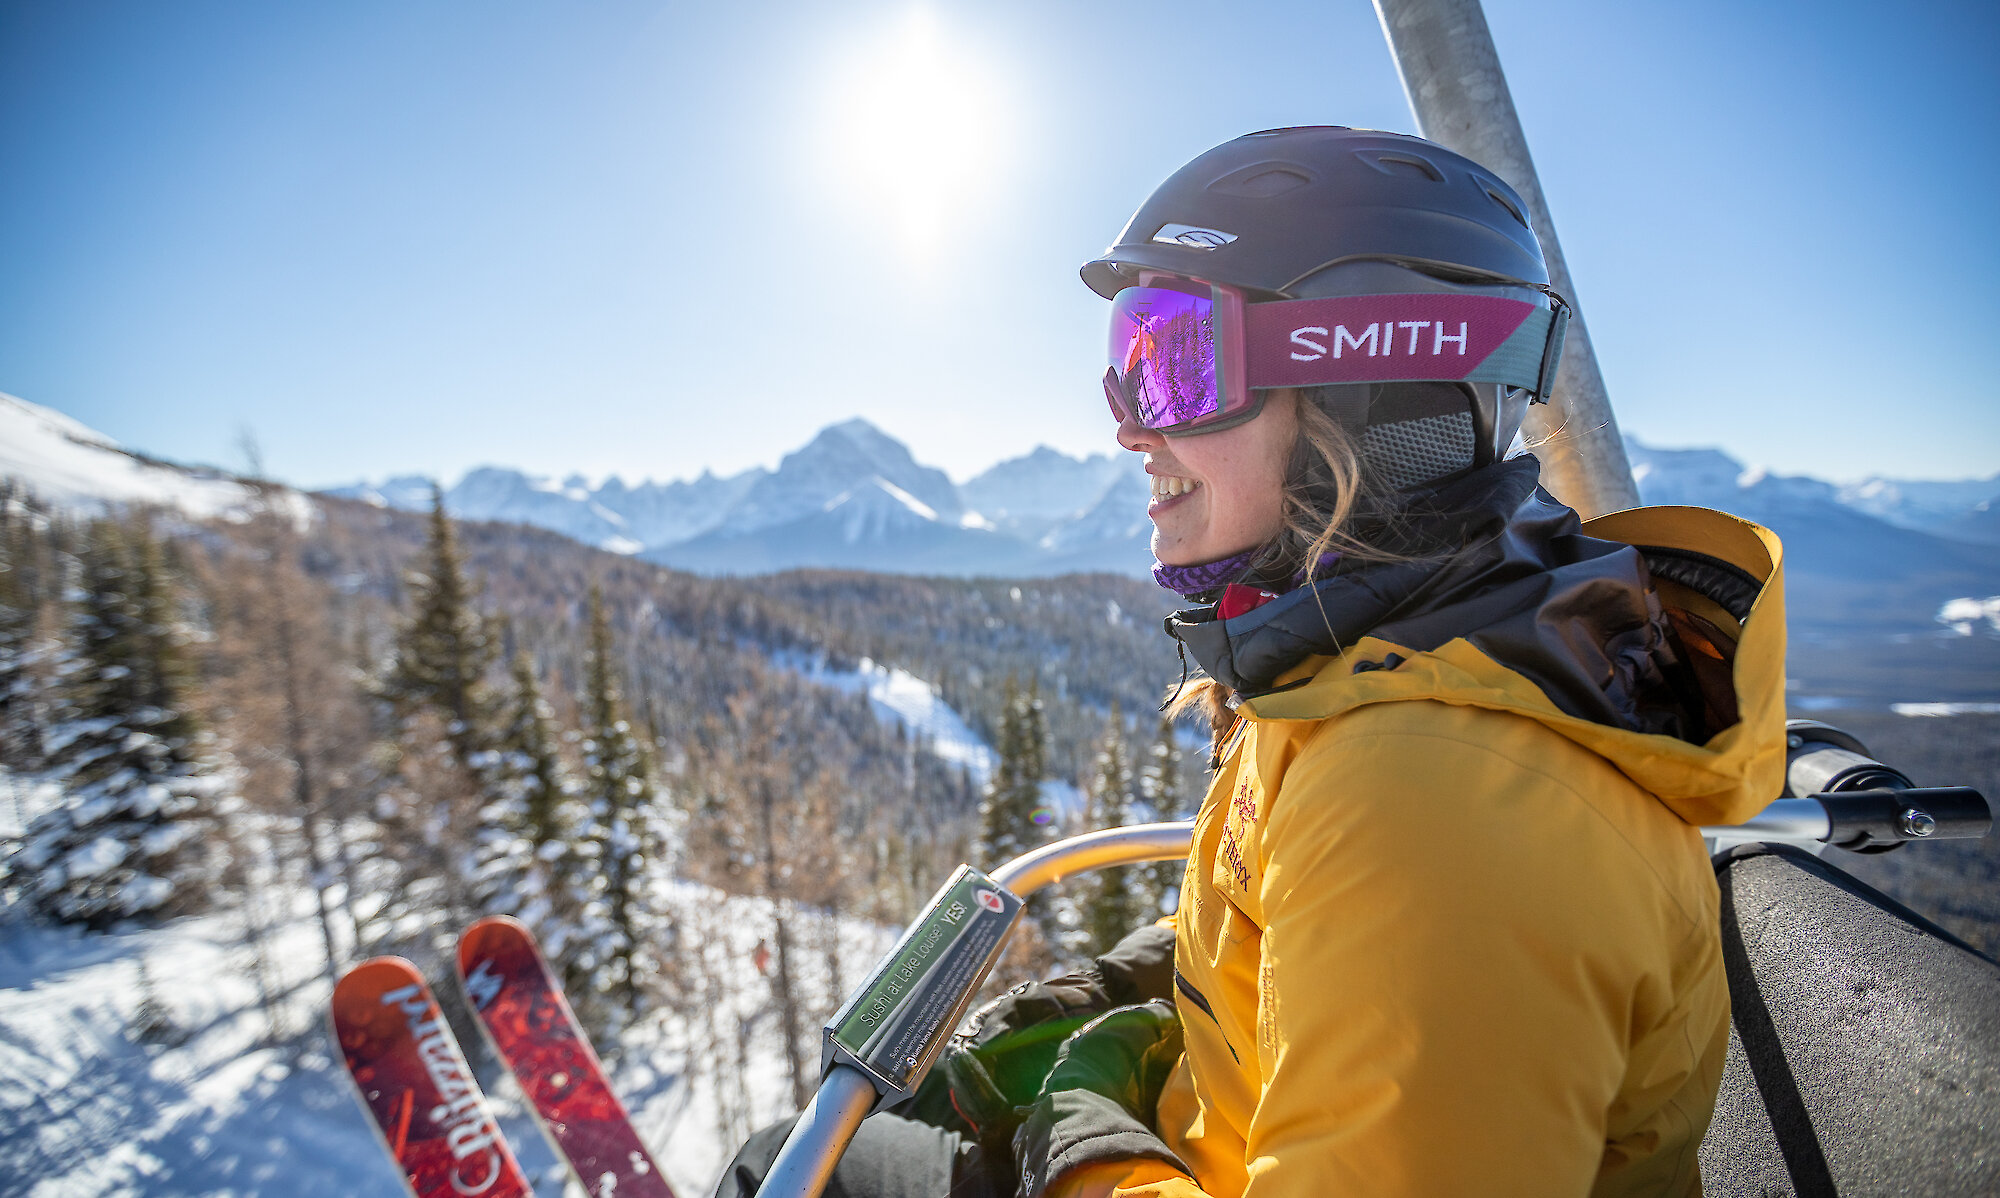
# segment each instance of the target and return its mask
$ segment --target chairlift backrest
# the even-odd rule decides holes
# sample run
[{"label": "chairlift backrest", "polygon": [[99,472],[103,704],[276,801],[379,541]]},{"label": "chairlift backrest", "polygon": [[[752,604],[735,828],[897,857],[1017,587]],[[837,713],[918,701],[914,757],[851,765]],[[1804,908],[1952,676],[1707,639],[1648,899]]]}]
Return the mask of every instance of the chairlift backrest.
[{"label": "chairlift backrest", "polygon": [[1717,855],[1724,951],[1733,1011],[1725,1072],[1713,1123],[1700,1151],[1704,1189],[1713,1194],[1828,1196],[1919,1194],[1938,1198],[2000,1194],[2000,989],[2000,967],[1947,931],[1834,866],[1790,846],[1754,844]]}]

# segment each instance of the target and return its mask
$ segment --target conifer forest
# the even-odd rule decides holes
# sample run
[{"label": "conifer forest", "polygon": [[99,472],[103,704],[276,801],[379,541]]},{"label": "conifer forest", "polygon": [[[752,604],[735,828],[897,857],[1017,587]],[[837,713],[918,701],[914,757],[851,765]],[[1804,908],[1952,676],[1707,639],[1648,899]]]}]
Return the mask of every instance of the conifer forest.
[{"label": "conifer forest", "polygon": [[[338,1087],[323,1030],[304,1017],[340,973],[372,955],[404,955],[432,979],[450,978],[457,933],[482,914],[508,913],[528,922],[562,975],[567,995],[621,1084],[692,1094],[674,1116],[708,1153],[667,1164],[698,1179],[757,1126],[804,1103],[818,1075],[821,1026],[906,920],[962,860],[991,867],[1058,835],[1192,814],[1206,782],[1205,730],[1159,713],[1182,668],[1158,625],[1170,599],[1150,582],[1112,574],[968,581],[821,570],[724,579],[681,573],[522,525],[470,522],[270,488],[246,509],[212,521],[144,508],[84,516],[0,487],[0,783],[14,835],[0,845],[0,914],[89,937],[207,917],[242,929],[233,957],[261,995],[260,1044],[285,1056],[315,1095]],[[1076,965],[1175,903],[1178,863],[1102,871],[1038,895],[988,990]],[[1988,841],[1841,862],[1989,952],[2000,947],[1999,868]],[[1856,712],[1842,722],[1916,777],[1996,788],[2000,770],[1988,737],[1953,734],[1992,717],[1925,721]],[[919,683],[979,741],[978,757],[885,714],[848,678],[891,669]],[[137,1009],[119,1034],[156,1051],[194,1034],[140,952]],[[490,1090],[499,1077],[453,985],[435,987]],[[23,1139],[7,1159],[57,1167]]]},{"label": "conifer forest", "polygon": [[[844,926],[898,927],[962,860],[992,866],[1060,833],[1190,814],[1201,793],[1206,752],[1157,710],[1181,668],[1158,627],[1166,596],[1149,582],[1108,575],[962,581],[816,571],[742,579],[701,578],[599,551],[523,525],[472,524],[273,490],[246,512],[211,522],[143,509],[92,518],[46,508],[18,489],[0,495],[0,738],[19,835],[0,849],[7,906],[19,916],[96,931],[223,912],[241,921],[250,969],[270,973],[268,940],[288,895],[306,894],[324,982],[371,955],[402,954],[435,980],[449,977],[457,933],[481,914],[512,913],[533,927],[587,1028],[615,1066],[623,1046],[670,1044],[688,1074],[707,1078],[718,1142],[766,1118],[740,1091],[744,1044],[699,1014],[743,998],[717,895],[757,898],[755,1016],[777,1026],[790,1099],[802,1103],[817,1076],[820,1026],[871,961],[841,947]],[[1177,867],[1111,870],[1038,897],[1001,973],[1011,982],[1079,961],[1172,905]],[[818,681],[868,664],[923,678],[993,752],[990,772],[941,754],[925,736],[872,710],[867,695]],[[317,1034],[285,1018],[270,986],[267,1037],[275,1043]],[[465,1045],[480,1042],[463,1011],[449,1009]]]}]

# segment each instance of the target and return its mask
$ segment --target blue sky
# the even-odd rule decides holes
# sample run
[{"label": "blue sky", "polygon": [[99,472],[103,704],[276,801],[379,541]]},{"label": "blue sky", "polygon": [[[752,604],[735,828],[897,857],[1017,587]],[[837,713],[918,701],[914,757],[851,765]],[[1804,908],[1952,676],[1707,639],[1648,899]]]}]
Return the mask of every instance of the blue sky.
[{"label": "blue sky", "polygon": [[[1103,306],[1074,277],[1157,181],[1203,148],[1255,128],[1310,122],[1414,129],[1374,12],[1367,3],[810,3],[664,4],[121,2],[0,0],[0,386],[164,457],[240,466],[239,437],[252,431],[273,474],[307,486],[501,463],[540,472],[667,478],[773,463],[824,424],[861,414],[959,478],[1043,442],[1072,453],[1112,448],[1100,393]],[[1995,203],[2000,10],[1986,4],[1488,2],[1487,9],[1623,427],[1659,445],[1719,445],[1752,463],[1828,477],[1956,477],[2000,471],[2000,385],[1988,364],[2000,311]]]}]

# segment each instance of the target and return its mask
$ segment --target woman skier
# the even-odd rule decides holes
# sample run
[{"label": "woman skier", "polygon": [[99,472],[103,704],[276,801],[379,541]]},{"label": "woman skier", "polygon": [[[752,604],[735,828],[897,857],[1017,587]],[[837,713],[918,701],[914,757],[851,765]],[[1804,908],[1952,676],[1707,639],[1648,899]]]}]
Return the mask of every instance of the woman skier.
[{"label": "woman skier", "polygon": [[[1567,316],[1513,189],[1473,162],[1419,138],[1330,126],[1252,133],[1204,153],[1165,181],[1082,278],[1114,307],[1105,386],[1122,447],[1146,457],[1157,579],[1191,601],[1166,627],[1204,672],[1176,700],[1211,716],[1215,763],[1172,927],[1141,931],[1085,974],[1018,989],[984,1011],[905,1112],[866,1120],[829,1193],[1221,1196],[1699,1194],[1698,1150],[1721,1077],[1729,1014],[1714,881],[1697,825],[1740,822],[1782,789],[1783,617],[1777,539],[1751,524],[1697,509],[1634,509],[1587,523],[1540,489],[1535,458],[1509,455],[1528,404],[1548,398]],[[749,1193],[784,1129],[748,1144],[719,1191]]]}]

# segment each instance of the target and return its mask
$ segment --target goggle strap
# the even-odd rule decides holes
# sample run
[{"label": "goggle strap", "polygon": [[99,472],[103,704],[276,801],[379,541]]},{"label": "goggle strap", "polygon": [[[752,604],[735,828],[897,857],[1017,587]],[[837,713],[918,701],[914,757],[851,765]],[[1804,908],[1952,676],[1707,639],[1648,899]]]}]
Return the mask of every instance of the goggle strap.
[{"label": "goggle strap", "polygon": [[1554,387],[1571,314],[1568,304],[1551,290],[1548,294],[1556,304],[1545,340],[1543,355],[1531,402],[1548,403]]},{"label": "goggle strap", "polygon": [[1561,347],[1560,322],[1567,320],[1567,307],[1551,294],[1551,307],[1496,296],[1418,294],[1319,298],[1251,304],[1246,308],[1247,384],[1251,389],[1394,381],[1470,381],[1498,383],[1547,395]]},{"label": "goggle strap", "polygon": [[1543,388],[1544,381],[1552,383],[1554,356],[1560,353],[1560,333],[1552,329],[1558,318],[1550,309],[1537,309],[1532,312],[1506,340],[1471,371],[1462,377],[1463,381],[1488,382],[1527,389],[1539,395],[1547,395]]}]

